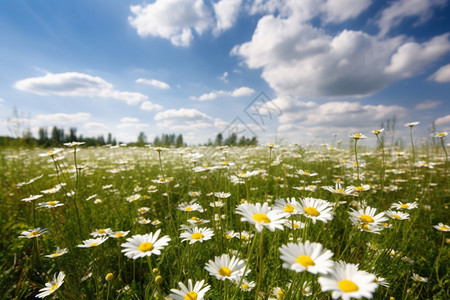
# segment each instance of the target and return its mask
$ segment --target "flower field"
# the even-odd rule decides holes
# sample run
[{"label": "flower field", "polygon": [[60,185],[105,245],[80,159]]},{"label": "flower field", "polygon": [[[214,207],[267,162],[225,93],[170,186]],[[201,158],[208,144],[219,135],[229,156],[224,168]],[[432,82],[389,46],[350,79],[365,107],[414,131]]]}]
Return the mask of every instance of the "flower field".
[{"label": "flower field", "polygon": [[0,291],[3,299],[188,299],[448,299],[450,280],[449,221],[450,188],[448,159],[442,135],[442,144],[399,148],[387,147],[380,141],[377,147],[366,147],[363,134],[351,135],[350,147],[324,145],[315,147],[283,146],[269,144],[252,147],[195,147],[173,148],[120,146],[91,148],[75,142],[58,149],[2,149],[1,154],[1,204]]}]

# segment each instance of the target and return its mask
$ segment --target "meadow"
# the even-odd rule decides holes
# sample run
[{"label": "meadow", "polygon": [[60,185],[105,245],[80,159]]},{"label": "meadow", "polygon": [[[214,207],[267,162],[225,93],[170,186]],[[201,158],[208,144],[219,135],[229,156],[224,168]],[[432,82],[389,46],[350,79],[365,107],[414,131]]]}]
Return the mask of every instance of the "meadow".
[{"label": "meadow", "polygon": [[[33,299],[37,297],[59,299],[359,299],[449,299],[450,262],[448,157],[445,147],[445,135],[437,137],[438,143],[396,147],[379,142],[378,147],[367,147],[363,135],[354,134],[347,147],[338,144],[306,147],[269,144],[249,147],[186,147],[176,148],[115,146],[89,147],[75,142],[56,149],[34,149],[3,148],[1,152],[0,223],[1,229],[0,266],[0,293],[2,299]],[[370,139],[380,138],[377,132]]]}]

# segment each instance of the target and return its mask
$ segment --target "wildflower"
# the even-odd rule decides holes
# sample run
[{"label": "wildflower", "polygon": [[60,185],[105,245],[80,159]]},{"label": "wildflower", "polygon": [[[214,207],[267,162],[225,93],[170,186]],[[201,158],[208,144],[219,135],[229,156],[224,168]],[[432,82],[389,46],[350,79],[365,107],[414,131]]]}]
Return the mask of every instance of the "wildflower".
[{"label": "wildflower", "polygon": [[268,146],[270,148],[279,148],[280,146],[271,142],[267,143],[266,146]]},{"label": "wildflower", "polygon": [[444,131],[444,132],[435,133],[431,136],[439,138],[443,138],[448,135],[448,132]]},{"label": "wildflower", "polygon": [[47,202],[42,202],[38,204],[36,208],[53,208],[63,206],[65,205],[59,201],[49,201]]},{"label": "wildflower", "polygon": [[362,208],[357,211],[352,208],[350,212],[349,211],[351,222],[361,230],[376,233],[382,229],[382,223],[388,220],[384,215],[384,213],[380,213],[376,215],[376,209],[368,206],[366,208]]},{"label": "wildflower", "polygon": [[232,230],[228,231],[225,232],[225,236],[227,239],[231,239],[235,237],[237,238],[241,235],[240,234],[235,232]]},{"label": "wildflower", "polygon": [[62,187],[66,185],[65,183],[61,183],[63,184],[58,184],[54,187],[49,189],[40,191],[41,193],[48,194],[52,194],[58,192]]},{"label": "wildflower", "polygon": [[54,280],[50,282],[45,284],[45,287],[39,290],[40,293],[35,297],[38,298],[43,298],[50,295],[60,288],[60,287],[64,282],[65,275],[64,272],[60,271],[57,276],[55,272],[53,279]]},{"label": "wildflower", "polygon": [[354,188],[350,187],[350,186],[345,188],[345,191],[342,187],[342,184],[339,182],[337,182],[335,188],[334,188],[330,186],[323,186],[322,188],[336,194],[358,196],[357,192],[356,194]]},{"label": "wildflower", "polygon": [[284,219],[287,215],[287,213],[278,211],[279,210],[273,210],[269,207],[266,201],[261,207],[261,203],[252,204],[248,203],[244,203],[239,205],[236,210],[236,213],[242,215],[241,221],[246,221],[255,225],[257,231],[261,232],[265,226],[271,231],[275,231],[275,229],[283,229]]},{"label": "wildflower", "polygon": [[365,184],[367,185],[354,186],[350,186],[347,188],[353,189],[353,190],[358,192],[365,191],[366,191],[370,189],[370,185],[369,185]]},{"label": "wildflower", "polygon": [[194,225],[198,225],[207,223],[211,222],[209,220],[205,220],[205,219],[198,218],[194,216],[194,217],[191,218],[187,220],[189,224]]},{"label": "wildflower", "polygon": [[405,203],[399,202],[391,205],[391,208],[398,209],[406,209],[410,210],[414,209],[418,207],[418,203],[417,202],[409,203]]},{"label": "wildflower", "polygon": [[413,127],[421,123],[419,122],[408,122],[410,123],[405,123],[404,126],[407,127]]},{"label": "wildflower", "polygon": [[151,224],[155,226],[161,224],[161,221],[160,221],[156,219],[156,220],[151,221]]},{"label": "wildflower", "polygon": [[52,157],[59,153],[63,151],[63,149],[61,148],[55,148],[45,153],[38,154],[40,155],[38,156],[45,157],[50,156]]},{"label": "wildflower", "polygon": [[305,227],[305,223],[301,222],[302,221],[292,220],[286,220],[285,224],[284,225],[285,227],[293,229],[293,230],[302,229]]},{"label": "wildflower", "polygon": [[189,244],[192,244],[196,242],[203,242],[203,241],[211,239],[214,234],[212,230],[208,228],[201,228],[195,227],[191,229],[188,229],[184,232],[180,234],[180,238],[182,238],[182,242],[187,241],[189,241]]},{"label": "wildflower", "polygon": [[292,188],[298,190],[303,191],[309,191],[314,192],[316,190],[317,186],[315,185],[307,185],[309,186],[301,187],[294,187]]},{"label": "wildflower", "polygon": [[27,230],[29,231],[23,231],[19,236],[19,238],[36,238],[42,235],[43,234],[48,232],[48,230],[46,229],[41,229],[40,227],[36,227],[38,228]]},{"label": "wildflower", "polygon": [[113,273],[107,273],[106,277],[105,275],[105,280],[109,282],[110,281],[114,278],[114,277]]},{"label": "wildflower", "polygon": [[209,260],[206,264],[205,268],[211,276],[215,276],[219,280],[225,280],[227,279],[233,281],[239,281],[242,276],[246,276],[251,270],[247,270],[245,275],[244,273],[245,265],[245,261],[238,258],[234,256],[230,258],[229,254],[222,254],[222,256],[218,256],[213,260]]},{"label": "wildflower", "polygon": [[221,200],[217,201],[210,202],[210,207],[213,207],[220,208],[224,206],[224,202]]},{"label": "wildflower", "polygon": [[21,201],[28,202],[30,202],[37,199],[41,198],[44,195],[30,195],[29,197],[21,199]]},{"label": "wildflower", "polygon": [[58,246],[56,250],[54,253],[47,255],[44,256],[50,258],[55,258],[63,255],[69,252],[68,251],[66,248],[60,249]]},{"label": "wildflower", "polygon": [[382,129],[373,130],[372,133],[376,135],[380,134],[381,133],[384,131],[384,128],[380,128]]},{"label": "wildflower", "polygon": [[433,227],[438,230],[445,232],[446,232],[450,231],[450,226],[446,225],[442,224],[444,223],[439,223],[438,225],[434,225]]},{"label": "wildflower", "polygon": [[154,234],[152,233],[141,235],[140,234],[132,236],[131,238],[127,238],[127,242],[121,245],[124,249],[122,250],[128,258],[135,259],[142,257],[150,256],[153,254],[160,255],[163,248],[168,245],[168,242],[171,241],[170,237],[166,235],[158,239],[160,232],[159,228]]},{"label": "wildflower", "polygon": [[178,209],[182,211],[188,211],[186,212],[196,211],[203,212],[204,210],[201,206],[193,201],[192,201],[189,203],[185,202],[181,203],[178,205]]},{"label": "wildflower", "polygon": [[330,258],[334,255],[331,251],[326,249],[323,249],[321,243],[311,243],[308,240],[304,243],[288,243],[287,245],[283,245],[279,250],[281,254],[280,258],[284,261],[283,267],[287,269],[293,270],[298,273],[300,272],[307,271],[313,274],[321,273],[322,274],[328,274],[333,266],[333,262]]},{"label": "wildflower", "polygon": [[79,142],[73,141],[71,142],[66,143],[62,144],[68,147],[76,147],[82,145],[86,144],[84,143],[86,142]]},{"label": "wildflower", "polygon": [[188,196],[195,197],[199,197],[201,194],[201,192],[197,191],[192,191],[188,193],[190,195]]},{"label": "wildflower", "polygon": [[428,278],[419,276],[418,274],[414,273],[413,274],[411,278],[415,281],[422,282],[428,282]]},{"label": "wildflower", "polygon": [[151,208],[145,207],[140,207],[142,208],[138,208],[138,212],[141,214],[143,214],[147,213],[150,209]]},{"label": "wildflower", "polygon": [[410,218],[409,214],[398,211],[395,211],[389,210],[385,212],[386,214],[387,215],[393,219],[401,220],[405,220]]},{"label": "wildflower", "polygon": [[95,238],[96,237],[107,236],[110,231],[111,233],[111,229],[109,228],[105,229],[95,229],[95,231],[89,234],[91,235]]},{"label": "wildflower", "polygon": [[257,284],[253,281],[250,282],[244,279],[242,282],[240,287],[241,291],[247,291],[247,292],[252,290],[256,285]]},{"label": "wildflower", "polygon": [[127,236],[130,231],[117,231],[115,232],[110,230],[110,231],[107,232],[109,237],[111,237],[117,239]]},{"label": "wildflower", "polygon": [[239,238],[242,240],[246,240],[247,241],[253,237],[254,235],[254,234],[247,231],[242,231],[240,234]]},{"label": "wildflower", "polygon": [[385,278],[381,277],[376,277],[374,281],[379,285],[387,288],[389,287],[389,283],[387,282]]},{"label": "wildflower", "polygon": [[137,194],[129,196],[126,198],[126,201],[130,202],[130,203],[135,201],[141,198],[141,195],[140,194]]},{"label": "wildflower", "polygon": [[313,224],[315,224],[317,220],[321,221],[325,223],[332,219],[331,211],[332,207],[331,203],[325,200],[312,198],[305,198],[300,200],[299,209],[300,213],[306,217],[312,219]]},{"label": "wildflower", "polygon": [[368,137],[360,133],[356,133],[349,136],[356,140],[363,139],[367,138]]},{"label": "wildflower", "polygon": [[205,284],[205,280],[197,281],[194,286],[193,283],[191,279],[188,280],[188,285],[186,286],[181,282],[178,283],[181,290],[174,289],[170,289],[173,294],[169,295],[175,300],[200,300],[204,299],[206,292],[209,291],[210,287],[208,284]]},{"label": "wildflower", "polygon": [[274,210],[278,210],[282,212],[288,213],[290,215],[300,214],[299,207],[299,203],[294,199],[296,198],[290,198],[292,199],[287,198],[286,200],[284,199],[279,199],[275,200],[275,205]]},{"label": "wildflower", "polygon": [[217,192],[213,194],[215,195],[215,196],[220,199],[226,199],[230,197],[231,195],[231,193],[219,192]]},{"label": "wildflower", "polygon": [[76,245],[78,246],[76,247],[84,248],[95,247],[100,245],[106,241],[109,238],[105,236],[94,239],[91,239],[83,240],[83,244]]},{"label": "wildflower", "polygon": [[320,284],[323,292],[332,291],[332,298],[337,299],[341,297],[344,300],[348,300],[352,298],[356,298],[359,299],[363,297],[367,298],[371,298],[378,285],[374,282],[376,277],[375,275],[368,273],[364,271],[358,270],[358,265],[344,262],[345,261],[338,261],[329,275],[319,277],[318,281]]},{"label": "wildflower", "polygon": [[311,177],[316,176],[319,174],[315,172],[310,172],[306,171],[299,169],[301,170],[297,170],[296,173],[303,176],[307,176]]}]

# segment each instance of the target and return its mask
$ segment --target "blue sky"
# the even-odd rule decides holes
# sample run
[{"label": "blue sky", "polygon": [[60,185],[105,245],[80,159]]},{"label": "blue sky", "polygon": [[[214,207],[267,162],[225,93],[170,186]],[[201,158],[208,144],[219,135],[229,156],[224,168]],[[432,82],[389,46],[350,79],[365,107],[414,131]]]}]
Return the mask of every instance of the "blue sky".
[{"label": "blue sky", "polygon": [[150,140],[162,133],[182,133],[189,144],[204,142],[221,131],[225,135],[234,131],[250,136],[254,134],[262,141],[281,141],[292,143],[331,143],[334,134],[345,141],[350,133],[361,132],[368,135],[389,119],[396,118],[398,138],[407,133],[406,122],[421,121],[416,130],[417,138],[426,138],[433,120],[440,131],[450,129],[450,6],[447,0],[399,0],[395,1],[347,0],[170,0],[144,1],[94,0],[63,1],[56,0],[9,0],[0,2],[0,107],[1,135],[7,135],[14,106],[20,113],[20,124],[36,133],[39,127],[54,126],[66,128],[75,127],[85,136],[105,135],[110,132],[121,142],[135,141],[139,132],[144,131]]}]

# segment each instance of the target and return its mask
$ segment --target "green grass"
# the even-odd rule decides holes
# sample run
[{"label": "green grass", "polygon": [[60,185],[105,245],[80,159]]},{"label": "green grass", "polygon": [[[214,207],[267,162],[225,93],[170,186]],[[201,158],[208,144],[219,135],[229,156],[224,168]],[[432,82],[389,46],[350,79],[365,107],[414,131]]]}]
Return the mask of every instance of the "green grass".
[{"label": "green grass", "polygon": [[[266,146],[243,148],[181,148],[158,152],[147,148],[80,148],[75,157],[71,148],[66,148],[61,160],[53,161],[52,156],[40,157],[48,149],[3,149],[0,156],[2,180],[0,190],[1,207],[0,292],[3,299],[34,299],[40,289],[61,270],[66,274],[65,283],[48,298],[73,299],[144,299],[159,289],[166,296],[181,282],[205,280],[211,287],[205,298],[211,299],[268,299],[277,286],[287,293],[290,284],[296,285],[305,281],[312,282],[313,299],[331,299],[331,292],[322,292],[316,275],[307,272],[299,273],[283,268],[279,248],[292,240],[317,242],[334,253],[332,260],[358,264],[360,269],[386,279],[390,287],[379,286],[373,295],[373,299],[444,299],[449,297],[449,234],[432,228],[439,223],[449,224],[449,180],[442,149],[429,148],[415,149],[416,161],[435,162],[434,168],[413,165],[409,149],[386,149],[385,164],[380,149],[364,149],[358,142],[358,159],[361,181],[357,183],[354,150],[319,148],[270,148]],[[249,222],[241,222],[241,216],[234,212],[242,201],[274,204],[277,198],[294,198],[299,201],[303,196],[327,200],[333,204],[333,219],[327,223],[319,222],[312,224],[304,215],[295,215],[294,219],[307,223],[305,230],[263,230],[263,238]],[[378,234],[361,231],[350,222],[348,211],[352,208],[367,206],[376,208],[378,213],[388,210],[392,203],[418,202],[418,208],[407,211],[411,217],[407,220],[387,220],[388,226]],[[219,281],[205,270],[205,263],[226,252],[248,261],[249,279],[260,286],[249,292],[238,291],[236,283]],[[151,255],[150,264],[159,271],[151,274],[147,259],[133,260],[123,256],[121,244],[134,235],[154,232],[158,229],[172,240],[159,256]],[[209,220],[205,225],[216,233],[211,240],[192,244],[181,242],[179,228],[193,217]],[[108,240],[99,246],[85,249],[76,247],[96,229],[131,231],[125,238]],[[370,184],[370,190],[358,192],[359,197],[334,194],[320,187],[333,186],[338,179],[344,186]],[[196,202],[204,208],[204,212],[177,210],[178,204],[191,201],[190,191],[202,192]],[[57,192],[26,203],[21,200],[61,183],[66,184]],[[35,227],[48,228],[49,232],[37,238],[18,238],[21,232]],[[224,236],[227,230],[252,232],[256,237],[249,240],[237,238],[229,240]],[[245,184],[233,184],[229,176],[260,169],[259,174],[245,179]],[[209,203],[217,199],[213,192],[230,192],[223,208],[212,208]],[[195,173],[194,166],[222,166],[224,161],[231,162],[230,167]],[[64,207],[35,209],[39,202],[62,201]],[[53,253],[57,247],[69,249],[69,253],[53,259],[43,256]],[[140,217],[160,221],[160,225],[138,223]],[[319,173],[313,177],[297,175],[299,169]],[[413,272],[427,278],[429,282],[417,282],[412,279]],[[309,185],[318,186],[314,192],[293,189]],[[130,203],[126,198],[138,194],[142,197]],[[166,184],[154,183],[163,177],[172,181]],[[142,215],[137,210],[142,207],[150,207],[149,211]],[[221,220],[213,220],[216,212],[226,216]],[[157,285],[152,279],[159,274],[163,280]],[[109,272],[115,275],[110,282],[104,278]],[[193,153],[202,153],[203,157],[193,160]],[[301,299],[301,293],[297,293],[290,299]]]}]

